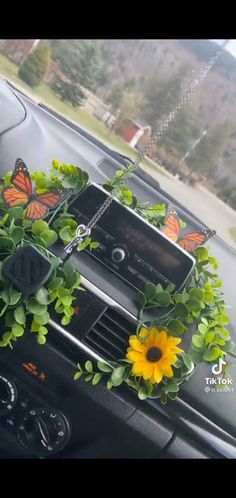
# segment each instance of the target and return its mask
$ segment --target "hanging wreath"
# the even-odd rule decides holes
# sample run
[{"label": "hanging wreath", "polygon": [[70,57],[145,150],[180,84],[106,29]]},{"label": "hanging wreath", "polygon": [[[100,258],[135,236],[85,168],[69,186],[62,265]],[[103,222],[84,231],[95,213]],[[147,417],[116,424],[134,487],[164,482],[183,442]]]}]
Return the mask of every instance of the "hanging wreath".
[{"label": "hanging wreath", "polygon": [[[90,181],[87,173],[74,166],[53,161],[52,169],[48,178],[44,172],[36,172],[29,176],[28,171],[20,169],[20,174],[26,177],[28,187],[22,189],[22,178],[17,186],[11,171],[2,180],[2,199],[0,203],[0,315],[6,327],[0,341],[0,347],[13,347],[14,342],[29,331],[36,334],[38,344],[45,344],[48,331],[47,327],[52,309],[61,316],[61,322],[64,327],[69,324],[74,313],[73,303],[75,290],[85,291],[80,285],[81,281],[80,276],[71,263],[67,262],[62,268],[60,259],[52,254],[48,248],[60,238],[66,245],[75,237],[77,224],[73,216],[68,211],[68,199],[77,194]],[[236,355],[227,326],[229,319],[221,288],[222,284],[217,274],[218,264],[216,258],[212,257],[207,247],[197,247],[194,252],[196,264],[190,280],[181,292],[176,293],[174,285],[170,284],[164,289],[161,284],[146,284],[142,292],[137,295],[138,320],[136,335],[130,335],[126,357],[114,362],[98,362],[94,364],[88,359],[83,367],[79,364],[73,379],[85,376],[85,381],[91,381],[93,385],[105,379],[108,390],[125,383],[136,390],[140,399],[159,397],[162,403],[166,403],[168,398],[175,399],[178,395],[180,385],[191,377],[200,362],[212,363],[221,359],[225,364],[223,376],[227,376],[228,358]],[[5,260],[18,249],[33,244],[49,259],[53,266],[53,270],[49,279],[38,291],[28,297],[24,295],[5,279],[3,269]],[[124,204],[129,206],[155,226],[159,228],[163,227],[166,216],[166,204],[151,206],[147,203],[140,203],[133,193],[126,187],[121,187],[116,190],[118,199]],[[121,185],[125,175],[129,170],[128,166],[126,170],[118,171],[114,180],[108,181],[105,187],[109,192]],[[150,309],[167,309],[161,317],[145,322],[143,318],[144,311]],[[96,248],[99,244],[88,237],[80,245],[80,250]],[[184,347],[185,337],[191,337],[191,345],[188,350]],[[39,218],[45,216],[48,221],[40,219],[34,220],[34,212]],[[31,180],[35,181],[35,192],[31,191]],[[179,220],[180,226],[184,226],[184,220]],[[48,211],[54,207],[54,211]]]}]

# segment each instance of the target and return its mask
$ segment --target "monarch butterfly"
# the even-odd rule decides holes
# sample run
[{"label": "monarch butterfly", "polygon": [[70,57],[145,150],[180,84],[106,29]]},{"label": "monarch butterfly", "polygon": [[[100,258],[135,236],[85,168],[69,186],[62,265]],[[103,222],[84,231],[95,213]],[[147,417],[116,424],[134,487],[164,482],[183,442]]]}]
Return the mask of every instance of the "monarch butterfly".
[{"label": "monarch butterfly", "polygon": [[216,232],[212,230],[206,229],[200,231],[192,232],[187,233],[180,237],[181,231],[180,220],[177,213],[175,209],[171,207],[172,208],[168,208],[166,217],[164,225],[161,229],[162,233],[164,233],[167,237],[173,241],[178,243],[183,249],[190,252],[195,250],[199,246],[204,244],[210,237],[214,236]]},{"label": "monarch butterfly", "polygon": [[33,221],[44,218],[48,213],[49,209],[53,209],[58,206],[61,201],[68,195],[68,191],[57,189],[53,191],[38,195],[34,193],[28,169],[22,159],[18,158],[16,161],[14,171],[10,180],[12,185],[4,188],[2,192],[3,201],[7,207],[14,207],[22,204],[26,204],[26,208],[25,219]]}]

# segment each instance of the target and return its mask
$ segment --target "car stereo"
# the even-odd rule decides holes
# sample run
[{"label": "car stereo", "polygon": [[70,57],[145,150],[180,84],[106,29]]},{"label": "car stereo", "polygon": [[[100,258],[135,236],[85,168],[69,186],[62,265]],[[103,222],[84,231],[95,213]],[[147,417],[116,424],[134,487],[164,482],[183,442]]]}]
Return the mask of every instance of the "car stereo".
[{"label": "car stereo", "polygon": [[[92,257],[107,267],[120,278],[133,287],[139,290],[143,289],[145,283],[160,283],[165,286],[172,282],[178,290],[183,286],[190,274],[195,264],[195,259],[188,253],[132,210],[114,199],[107,210],[99,220],[92,230],[92,237],[99,242],[99,247],[87,252]],[[103,188],[95,184],[91,184],[80,193],[70,206],[69,212],[74,215],[78,224],[82,223],[86,225],[109,195]]]}]

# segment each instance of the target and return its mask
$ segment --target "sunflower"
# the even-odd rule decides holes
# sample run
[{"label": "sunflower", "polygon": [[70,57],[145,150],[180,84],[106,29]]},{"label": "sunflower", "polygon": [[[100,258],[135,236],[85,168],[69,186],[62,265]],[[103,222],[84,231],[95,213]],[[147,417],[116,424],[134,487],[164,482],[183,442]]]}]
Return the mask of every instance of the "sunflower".
[{"label": "sunflower", "polygon": [[181,339],[170,336],[167,335],[166,331],[160,331],[155,328],[148,329],[143,328],[140,331],[139,336],[134,335],[130,337],[129,342],[130,346],[127,351],[127,359],[133,362],[132,373],[136,376],[140,376],[154,384],[155,383],[160,383],[164,375],[165,377],[173,377],[174,374],[171,365],[175,364],[177,360],[177,354],[181,353],[184,351],[176,345],[181,342]]}]

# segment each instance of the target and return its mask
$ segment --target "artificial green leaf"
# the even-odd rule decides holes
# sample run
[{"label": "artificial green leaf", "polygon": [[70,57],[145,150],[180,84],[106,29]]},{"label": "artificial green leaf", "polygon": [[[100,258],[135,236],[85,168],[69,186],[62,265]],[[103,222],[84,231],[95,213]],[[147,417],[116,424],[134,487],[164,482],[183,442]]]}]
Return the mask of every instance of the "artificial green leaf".
[{"label": "artificial green leaf", "polygon": [[146,390],[145,389],[141,387],[138,391],[138,397],[140,400],[144,400],[148,398],[148,394]]},{"label": "artificial green leaf", "polygon": [[48,288],[51,293],[55,290],[60,288],[61,286],[62,288],[63,282],[63,278],[59,277],[55,277],[50,283],[49,285],[48,283]]},{"label": "artificial green leaf", "polygon": [[93,378],[93,374],[90,374],[85,377],[85,382],[88,382]]},{"label": "artificial green leaf", "polygon": [[171,303],[171,297],[169,293],[165,291],[164,291],[157,294],[156,299],[158,303],[162,306],[169,306]]},{"label": "artificial green leaf", "polygon": [[38,314],[34,315],[34,319],[37,324],[39,325],[43,325],[47,324],[50,318],[50,314],[46,311],[45,313],[37,315]]},{"label": "artificial green leaf", "polygon": [[193,362],[196,364],[200,363],[202,360],[203,355],[202,352],[198,351],[196,351],[192,350],[190,354],[190,356]]},{"label": "artificial green leaf", "polygon": [[192,288],[189,293],[190,298],[191,300],[195,300],[202,301],[204,297],[204,293],[203,289],[202,289],[198,287],[194,288]]},{"label": "artificial green leaf", "polygon": [[8,237],[5,237],[1,236],[0,239],[0,248],[7,248],[12,249],[14,245],[14,243],[12,239]]},{"label": "artificial green leaf", "polygon": [[12,327],[12,332],[15,337],[19,337],[23,335],[24,333],[24,327],[21,326],[23,325],[18,324],[14,324]]},{"label": "artificial green leaf", "polygon": [[198,331],[199,331],[201,335],[205,335],[207,333],[208,329],[207,325],[203,324],[205,323],[200,323],[198,326]]},{"label": "artificial green leaf", "polygon": [[38,330],[39,334],[43,335],[47,335],[48,331],[49,330],[45,327],[41,325]]},{"label": "artificial green leaf", "polygon": [[181,318],[186,318],[188,316],[189,312],[187,306],[183,303],[179,303],[181,302],[177,303],[176,302],[175,308],[175,312],[176,316],[180,317]]},{"label": "artificial green leaf", "polygon": [[197,248],[195,252],[196,252],[197,255],[199,260],[204,260],[208,258],[208,249],[204,247],[201,247]]},{"label": "artificial green leaf", "polygon": [[35,300],[37,299],[31,298],[29,302],[28,303],[28,309],[32,314],[37,315],[42,315],[46,313],[47,311],[47,306],[45,305],[40,304]]},{"label": "artificial green leaf", "polygon": [[12,332],[5,332],[2,337],[3,341],[9,341],[12,337]]},{"label": "artificial green leaf", "polygon": [[69,316],[63,316],[61,320],[61,324],[65,326],[69,324],[71,320],[71,317]]},{"label": "artificial green leaf", "polygon": [[178,384],[177,384],[173,382],[173,383],[166,384],[163,386],[165,393],[173,392],[177,392],[179,391],[179,387]]},{"label": "artificial green leaf", "polygon": [[5,303],[9,305],[14,305],[18,303],[21,298],[22,294],[20,293],[15,289],[11,287],[7,288],[9,289],[4,289],[1,293],[0,295]]},{"label": "artificial green leaf", "polygon": [[45,243],[47,247],[52,245],[57,241],[58,237],[56,232],[52,230],[48,230],[48,229],[42,232],[41,231],[40,237]]},{"label": "artificial green leaf", "polygon": [[190,355],[186,353],[183,353],[182,356],[184,363],[189,371],[190,369],[191,371],[192,365],[192,360]]},{"label": "artificial green leaf", "polygon": [[46,337],[44,335],[40,334],[37,336],[37,340],[38,344],[42,345],[46,343]]},{"label": "artificial green leaf", "polygon": [[92,383],[92,385],[95,385],[99,383],[102,378],[103,374],[101,373],[96,373],[93,378]]},{"label": "artificial green leaf", "polygon": [[80,372],[76,372],[74,376],[74,379],[75,381],[79,379],[83,374],[83,372],[79,371]]},{"label": "artificial green leaf", "polygon": [[148,284],[145,284],[143,292],[147,301],[153,300],[155,298],[156,294],[156,287],[155,285],[151,283],[146,283]]},{"label": "artificial green leaf", "polygon": [[14,228],[11,234],[11,236],[15,244],[16,245],[17,245],[22,241],[24,234],[24,229],[22,227],[18,226]]},{"label": "artificial green leaf", "polygon": [[114,369],[110,378],[111,381],[113,386],[116,387],[122,384],[124,377],[125,371],[125,367],[121,366]]},{"label": "artificial green leaf", "polygon": [[201,335],[195,334],[192,337],[192,344],[195,348],[200,349],[202,349],[204,346],[204,339]]},{"label": "artificial green leaf", "polygon": [[46,305],[50,303],[50,295],[46,288],[45,287],[41,287],[34,295],[35,299],[39,304]]},{"label": "artificial green leaf", "polygon": [[103,372],[112,372],[112,370],[113,370],[111,366],[106,363],[99,361],[98,360],[97,365],[100,371],[101,370]]},{"label": "artificial green leaf", "polygon": [[85,368],[88,372],[92,373],[93,371],[93,366],[91,361],[89,360],[88,361],[87,360],[85,364]]},{"label": "artificial green leaf", "polygon": [[69,243],[73,238],[75,234],[75,230],[72,230],[70,227],[66,226],[62,228],[61,228],[59,232],[59,235],[62,240],[66,243]]},{"label": "artificial green leaf", "polygon": [[10,208],[9,211],[9,219],[14,219],[15,221],[22,218],[23,216],[24,208],[20,206],[15,206],[17,207]]},{"label": "artificial green leaf", "polygon": [[169,330],[174,332],[179,335],[182,335],[186,330],[186,328],[179,320],[175,319],[171,319],[168,324],[168,328]]},{"label": "artificial green leaf", "polygon": [[201,310],[200,302],[198,300],[194,299],[191,299],[187,301],[186,304],[189,310],[193,312],[197,312]]},{"label": "artificial green leaf", "polygon": [[173,292],[175,288],[175,285],[172,283],[168,284],[168,285],[165,290],[169,293]]},{"label": "artificial green leaf", "polygon": [[218,348],[214,347],[211,347],[211,348],[205,351],[203,355],[203,359],[206,361],[211,361],[215,360],[220,356],[220,352]]},{"label": "artificial green leaf", "polygon": [[16,322],[22,325],[24,325],[26,320],[26,316],[24,308],[22,305],[18,305],[14,311],[14,315]]},{"label": "artificial green leaf", "polygon": [[178,392],[168,392],[168,398],[172,399],[170,400],[175,400],[178,396]]},{"label": "artificial green leaf", "polygon": [[48,223],[46,221],[40,220],[32,223],[32,228],[31,226],[32,232],[36,235],[41,235],[41,233],[49,230]]}]

